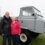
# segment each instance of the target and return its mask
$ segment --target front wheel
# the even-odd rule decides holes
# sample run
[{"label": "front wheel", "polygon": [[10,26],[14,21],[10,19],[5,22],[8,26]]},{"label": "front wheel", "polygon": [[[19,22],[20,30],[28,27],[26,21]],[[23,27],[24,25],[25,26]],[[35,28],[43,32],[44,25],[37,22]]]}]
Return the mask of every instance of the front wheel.
[{"label": "front wheel", "polygon": [[24,44],[27,40],[27,35],[24,33],[23,32],[20,36],[20,39]]},{"label": "front wheel", "polygon": [[30,31],[27,29],[22,29],[22,32],[20,36],[20,40],[22,44],[23,45],[24,44],[25,45],[29,45],[27,44],[31,43],[32,39],[36,38],[39,34],[40,33],[37,33]]}]

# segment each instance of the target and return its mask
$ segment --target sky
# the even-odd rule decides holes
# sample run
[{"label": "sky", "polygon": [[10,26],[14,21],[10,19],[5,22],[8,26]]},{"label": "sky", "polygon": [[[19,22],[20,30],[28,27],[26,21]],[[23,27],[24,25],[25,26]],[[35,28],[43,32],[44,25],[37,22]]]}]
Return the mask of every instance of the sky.
[{"label": "sky", "polygon": [[0,13],[1,15],[0,16],[3,16],[6,11],[9,11],[10,12],[10,16],[17,16],[15,17],[19,16],[20,8],[22,7],[29,6],[33,6],[37,8],[37,9],[41,11],[41,13],[45,18],[45,0],[0,0]]}]

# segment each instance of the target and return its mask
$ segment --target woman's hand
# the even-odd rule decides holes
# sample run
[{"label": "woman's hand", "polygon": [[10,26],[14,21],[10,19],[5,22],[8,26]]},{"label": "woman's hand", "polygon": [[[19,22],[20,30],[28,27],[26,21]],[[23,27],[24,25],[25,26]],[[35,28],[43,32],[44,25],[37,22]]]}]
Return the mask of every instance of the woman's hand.
[{"label": "woman's hand", "polygon": [[20,37],[20,34],[19,35]]}]

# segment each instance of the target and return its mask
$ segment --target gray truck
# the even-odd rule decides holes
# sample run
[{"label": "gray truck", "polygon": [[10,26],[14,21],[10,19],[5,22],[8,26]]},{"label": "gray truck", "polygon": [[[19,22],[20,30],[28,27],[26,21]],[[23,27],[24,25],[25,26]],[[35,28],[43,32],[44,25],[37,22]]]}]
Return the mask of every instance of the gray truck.
[{"label": "gray truck", "polygon": [[29,7],[24,7],[20,8],[20,13],[18,18],[20,21],[22,32],[22,34],[20,36],[21,43],[25,43],[23,44],[28,45],[32,40],[32,39],[36,38],[39,34],[44,33],[45,33],[45,20],[43,18],[43,16],[42,16],[40,11],[33,6],[27,6]]},{"label": "gray truck", "polygon": [[[27,6],[29,7],[24,7],[20,8],[20,13],[18,19],[19,19],[22,32],[20,36],[20,41],[21,45],[27,45],[40,34],[43,33],[45,33],[45,20],[43,18],[43,16],[42,16],[40,11],[33,6]],[[0,21],[2,19],[0,16]],[[1,32],[1,31],[0,30],[0,32]]]}]

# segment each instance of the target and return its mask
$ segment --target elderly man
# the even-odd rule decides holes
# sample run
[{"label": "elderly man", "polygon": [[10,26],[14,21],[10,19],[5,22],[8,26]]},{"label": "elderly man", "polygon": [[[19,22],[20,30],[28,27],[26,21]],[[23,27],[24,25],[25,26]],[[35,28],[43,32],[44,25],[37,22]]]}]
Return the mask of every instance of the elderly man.
[{"label": "elderly man", "polygon": [[6,45],[6,39],[8,36],[8,45],[11,45],[10,33],[10,24],[11,20],[9,14],[9,12],[6,12],[2,19],[0,24],[2,32],[3,40],[3,41],[2,45]]}]

